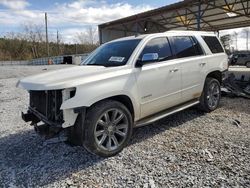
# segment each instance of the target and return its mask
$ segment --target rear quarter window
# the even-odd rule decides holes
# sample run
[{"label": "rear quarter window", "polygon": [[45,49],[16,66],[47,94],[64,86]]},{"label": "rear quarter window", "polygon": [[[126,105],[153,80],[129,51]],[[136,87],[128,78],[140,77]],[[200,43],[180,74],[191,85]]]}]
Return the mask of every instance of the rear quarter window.
[{"label": "rear quarter window", "polygon": [[213,36],[202,36],[203,39],[213,54],[214,53],[222,53],[224,52],[223,48],[220,43],[217,37]]}]

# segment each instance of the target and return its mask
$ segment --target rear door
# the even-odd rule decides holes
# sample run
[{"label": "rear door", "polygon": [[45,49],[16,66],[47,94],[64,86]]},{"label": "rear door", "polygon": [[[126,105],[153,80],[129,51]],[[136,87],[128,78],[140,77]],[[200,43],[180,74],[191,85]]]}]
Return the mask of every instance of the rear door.
[{"label": "rear door", "polygon": [[148,63],[138,68],[136,73],[138,89],[140,103],[141,109],[141,118],[148,116],[163,110],[170,107],[174,106],[180,103],[181,95],[181,72],[178,62],[177,64],[173,58],[172,51],[170,47],[168,39],[165,37],[158,37],[150,40],[143,49],[138,59],[142,58],[143,54],[152,53],[157,53],[159,56],[159,60],[154,62]]},{"label": "rear door", "polygon": [[176,62],[177,60],[180,64],[181,68],[182,82],[181,80],[182,94],[181,101],[184,102],[200,97],[203,87],[203,79],[202,79],[204,76],[202,72],[205,72],[206,60],[203,51],[196,38],[191,36],[173,36],[172,39],[172,43],[174,47],[174,51],[176,58]]}]

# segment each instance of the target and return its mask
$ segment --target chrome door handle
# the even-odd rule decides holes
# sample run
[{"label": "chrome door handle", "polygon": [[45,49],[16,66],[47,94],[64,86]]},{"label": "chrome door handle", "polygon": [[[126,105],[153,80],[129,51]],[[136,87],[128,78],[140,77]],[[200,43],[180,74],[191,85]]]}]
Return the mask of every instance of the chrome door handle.
[{"label": "chrome door handle", "polygon": [[171,73],[177,72],[179,69],[175,68],[175,69],[170,70]]},{"label": "chrome door handle", "polygon": [[199,65],[202,67],[206,65],[206,63],[200,63]]}]

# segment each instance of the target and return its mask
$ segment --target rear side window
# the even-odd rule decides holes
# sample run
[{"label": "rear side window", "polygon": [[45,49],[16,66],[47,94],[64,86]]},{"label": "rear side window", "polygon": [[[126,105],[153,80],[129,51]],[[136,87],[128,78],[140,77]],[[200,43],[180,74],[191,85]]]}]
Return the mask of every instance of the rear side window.
[{"label": "rear side window", "polygon": [[170,46],[167,38],[163,37],[159,37],[161,38],[156,38],[151,40],[148,42],[140,55],[139,59],[142,59],[142,57],[144,54],[151,53],[158,53],[159,58],[159,62],[160,61],[168,60],[172,58],[172,54]]},{"label": "rear side window", "polygon": [[208,46],[212,53],[222,53],[224,52],[223,48],[220,43],[218,39],[216,38],[218,37],[212,36],[202,36],[202,37]]},{"label": "rear side window", "polygon": [[195,37],[191,37],[193,41],[193,45],[196,51],[196,55],[204,55],[204,53],[201,46],[200,45],[198,41]]},{"label": "rear side window", "polygon": [[248,56],[245,54],[239,54],[239,58],[240,57],[244,58]]},{"label": "rear side window", "polygon": [[191,38],[192,37],[186,36],[175,36],[177,37],[173,37],[173,40],[176,54],[177,58],[180,58],[194,56],[196,55],[196,50],[194,46],[193,47],[193,42]]}]

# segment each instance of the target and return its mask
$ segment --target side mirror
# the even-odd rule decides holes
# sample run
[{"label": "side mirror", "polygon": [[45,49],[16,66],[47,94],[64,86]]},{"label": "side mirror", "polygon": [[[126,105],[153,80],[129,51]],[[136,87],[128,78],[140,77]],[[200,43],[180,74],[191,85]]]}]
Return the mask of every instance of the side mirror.
[{"label": "side mirror", "polygon": [[142,62],[150,62],[158,60],[159,56],[158,53],[145,53],[147,54],[143,54],[142,58]]},{"label": "side mirror", "polygon": [[159,58],[159,57],[158,53],[145,53],[147,54],[143,54],[142,59],[137,61],[136,65],[138,66],[136,67],[141,67],[145,64],[151,62],[157,61]]}]

